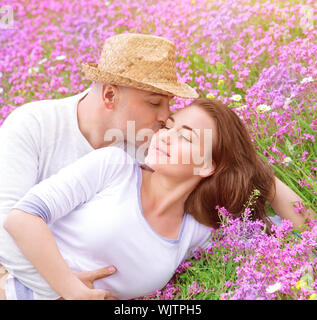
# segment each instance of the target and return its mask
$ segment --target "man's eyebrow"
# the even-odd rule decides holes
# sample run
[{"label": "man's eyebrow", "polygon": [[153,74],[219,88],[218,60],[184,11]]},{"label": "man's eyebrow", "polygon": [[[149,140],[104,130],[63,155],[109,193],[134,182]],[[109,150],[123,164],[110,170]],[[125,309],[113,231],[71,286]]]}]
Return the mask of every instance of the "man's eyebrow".
[{"label": "man's eyebrow", "polygon": [[162,94],[156,93],[151,93],[147,95],[149,96],[153,96],[157,95],[163,97],[167,96]]},{"label": "man's eyebrow", "polygon": [[173,98],[176,96],[171,96],[157,93],[153,93],[153,92],[147,95],[150,96],[157,96],[164,97]]},{"label": "man's eyebrow", "polygon": [[[198,134],[190,127],[186,125],[182,125],[182,128],[184,128],[191,131],[198,137]],[[170,117],[167,119],[169,119],[174,122],[175,122],[175,120],[172,116],[168,116]]]}]

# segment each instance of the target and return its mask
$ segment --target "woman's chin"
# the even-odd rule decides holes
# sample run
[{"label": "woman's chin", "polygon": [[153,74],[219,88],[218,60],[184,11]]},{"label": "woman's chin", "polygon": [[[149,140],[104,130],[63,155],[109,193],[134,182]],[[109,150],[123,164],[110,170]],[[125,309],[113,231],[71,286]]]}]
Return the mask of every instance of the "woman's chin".
[{"label": "woman's chin", "polygon": [[146,166],[150,168],[157,173],[161,175],[178,178],[184,174],[182,166],[177,165],[164,162],[162,159],[158,159],[150,156],[145,158],[144,162]]},{"label": "woman's chin", "polygon": [[164,171],[164,167],[166,167],[166,164],[160,164],[159,158],[149,155],[147,156],[146,156],[144,161],[145,165],[152,169],[153,170],[157,172],[159,172]]}]

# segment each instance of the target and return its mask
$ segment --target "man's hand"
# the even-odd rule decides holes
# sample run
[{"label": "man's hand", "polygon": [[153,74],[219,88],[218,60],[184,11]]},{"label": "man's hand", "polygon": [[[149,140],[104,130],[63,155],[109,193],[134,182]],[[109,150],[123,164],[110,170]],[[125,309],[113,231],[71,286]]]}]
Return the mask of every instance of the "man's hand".
[{"label": "man's hand", "polygon": [[101,279],[105,277],[107,277],[115,273],[116,271],[115,267],[114,266],[110,266],[108,267],[91,271],[79,272],[74,272],[74,273],[88,288],[93,289],[94,287],[93,282],[96,280]]},{"label": "man's hand", "polygon": [[[93,289],[94,289],[94,287],[93,283],[95,280],[102,279],[102,278],[107,277],[115,273],[117,269],[113,266],[108,266],[108,267],[91,271],[80,272],[76,272],[74,273],[88,288]],[[109,292],[106,292],[104,298],[106,300],[117,300],[119,299],[115,297],[111,297]],[[97,292],[93,292],[96,294],[96,298],[97,300],[99,295]],[[97,290],[100,291],[100,295],[99,299],[102,295],[102,294],[101,290]]]}]

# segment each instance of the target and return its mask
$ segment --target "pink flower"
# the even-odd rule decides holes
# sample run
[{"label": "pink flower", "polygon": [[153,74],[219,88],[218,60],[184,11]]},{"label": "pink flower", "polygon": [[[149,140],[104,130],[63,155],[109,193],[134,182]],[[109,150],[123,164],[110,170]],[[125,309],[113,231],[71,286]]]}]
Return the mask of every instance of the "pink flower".
[{"label": "pink flower", "polygon": [[306,157],[308,154],[308,152],[306,151],[304,151],[301,157],[301,161],[304,162],[306,161]]},{"label": "pink flower", "polygon": [[306,211],[306,209],[303,203],[301,203],[303,202],[298,200],[294,205],[293,203],[293,207],[294,207],[296,212],[298,213],[302,213]]}]

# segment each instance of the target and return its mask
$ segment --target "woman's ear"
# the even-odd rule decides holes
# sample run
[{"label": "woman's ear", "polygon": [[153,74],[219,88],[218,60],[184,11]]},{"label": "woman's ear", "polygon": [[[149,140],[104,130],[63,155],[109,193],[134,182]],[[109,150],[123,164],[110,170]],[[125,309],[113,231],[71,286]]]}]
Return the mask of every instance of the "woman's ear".
[{"label": "woman's ear", "polygon": [[209,162],[204,162],[203,166],[199,168],[194,168],[194,173],[195,175],[199,175],[200,177],[205,178],[209,176],[213,175],[216,169],[216,165],[214,161],[212,161],[212,164],[208,163]]}]

